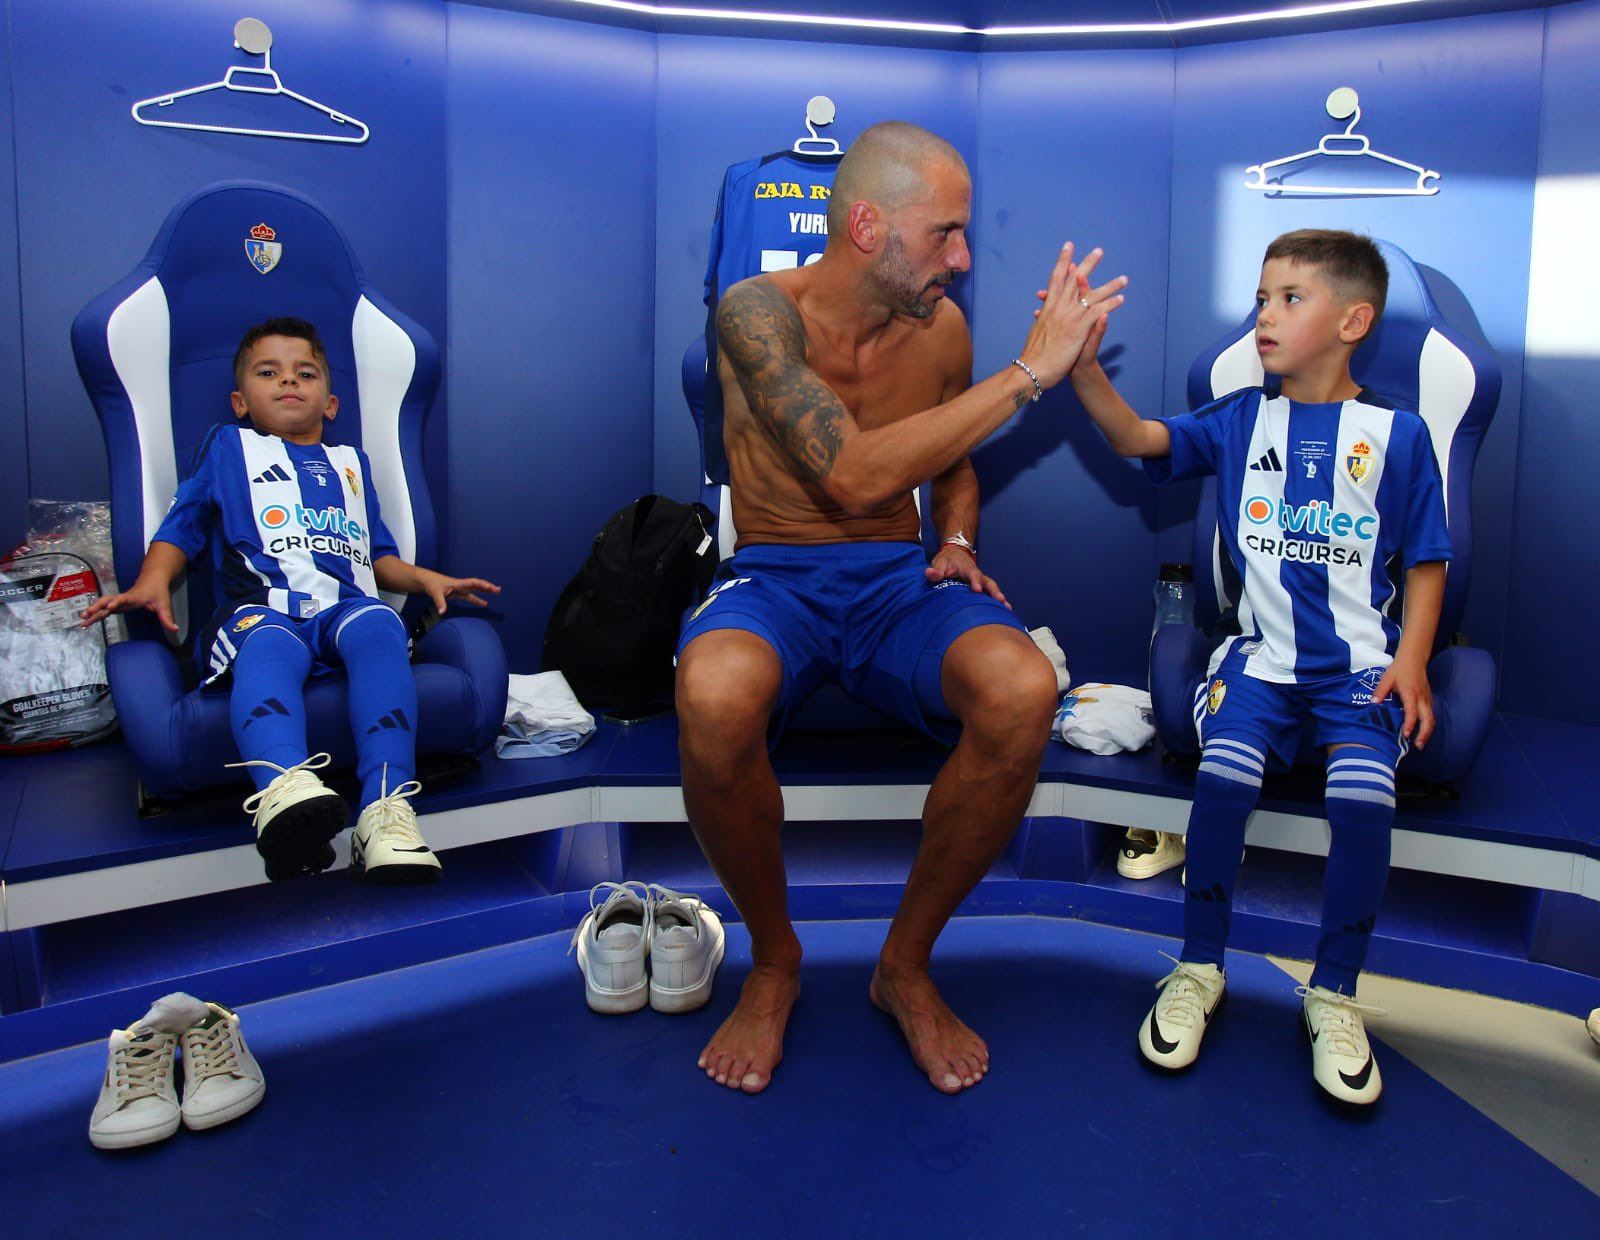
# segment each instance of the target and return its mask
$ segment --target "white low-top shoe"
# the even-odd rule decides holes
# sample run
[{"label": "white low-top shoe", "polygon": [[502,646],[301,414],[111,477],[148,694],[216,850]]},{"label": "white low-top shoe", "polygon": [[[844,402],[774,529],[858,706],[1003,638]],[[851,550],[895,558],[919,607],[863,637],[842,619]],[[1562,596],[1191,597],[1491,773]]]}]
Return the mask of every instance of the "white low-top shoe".
[{"label": "white low-top shoe", "polygon": [[585,984],[585,1000],[591,1009],[602,1014],[623,1014],[643,1008],[650,999],[650,985],[646,970],[649,957],[652,929],[652,896],[646,884],[632,880],[621,883],[607,881],[598,884],[590,891],[590,908],[574,932],[572,943]]},{"label": "white low-top shoe", "polygon": [[183,1123],[192,1130],[210,1129],[242,1116],[260,1103],[265,1091],[263,1072],[244,1041],[238,1014],[216,1003],[208,1003],[209,1016],[182,1033],[181,1040],[185,1077],[181,1110]]},{"label": "white low-top shoe", "polygon": [[385,775],[382,795],[362,810],[351,837],[351,871],[354,876],[368,882],[383,884],[416,884],[436,881],[441,874],[441,864],[421,835],[414,810],[407,799],[422,790],[419,782],[411,779],[390,792]]},{"label": "white low-top shoe", "polygon": [[725,953],[725,933],[719,916],[696,895],[674,891],[659,885],[651,885],[652,917],[649,1000],[653,1009],[672,1014],[700,1009],[710,999],[715,975]]},{"label": "white low-top shoe", "polygon": [[107,1067],[88,1130],[92,1145],[102,1149],[132,1148],[169,1138],[178,1128],[181,1114],[174,1082],[174,1058],[177,1036],[148,1027],[113,1030],[109,1039]]},{"label": "white low-top shoe", "polygon": [[268,878],[275,881],[323,871],[336,860],[331,841],[348,822],[348,807],[337,793],[326,787],[315,772],[329,766],[332,757],[324,752],[288,768],[258,759],[228,765],[233,766],[264,766],[279,772],[266,787],[249,796],[243,803],[244,812],[251,814],[257,834],[257,850],[264,859]]},{"label": "white low-top shoe", "polygon": [[1116,870],[1121,877],[1132,879],[1148,879],[1183,864],[1186,853],[1183,837],[1173,833],[1131,827],[1127,832],[1119,848]]},{"label": "white low-top shoe", "polygon": [[1196,1060],[1203,1037],[1226,992],[1226,973],[1216,965],[1175,961],[1175,968],[1156,984],[1162,991],[1140,1028],[1139,1047],[1145,1058],[1156,1066],[1170,1070],[1186,1068]]},{"label": "white low-top shoe", "polygon": [[1304,1026],[1311,1043],[1314,1079],[1327,1093],[1342,1102],[1365,1105],[1375,1102],[1382,1092],[1382,1079],[1364,1027],[1363,1014],[1385,1016],[1384,1009],[1358,1004],[1353,997],[1319,987],[1299,986],[1295,992],[1304,998],[1302,1013]]}]

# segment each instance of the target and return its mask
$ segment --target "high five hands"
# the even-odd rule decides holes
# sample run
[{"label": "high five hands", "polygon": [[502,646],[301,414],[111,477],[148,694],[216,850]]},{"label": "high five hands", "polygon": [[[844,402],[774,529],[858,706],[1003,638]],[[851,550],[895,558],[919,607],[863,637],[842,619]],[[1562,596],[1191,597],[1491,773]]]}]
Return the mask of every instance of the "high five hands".
[{"label": "high five hands", "polygon": [[1035,314],[1035,321],[1019,358],[1033,369],[1042,388],[1052,387],[1080,364],[1092,364],[1105,333],[1108,316],[1126,301],[1119,291],[1129,283],[1124,275],[1092,288],[1088,281],[1104,254],[1099,247],[1089,252],[1081,264],[1074,261],[1075,247],[1070,241],[1062,249],[1050,276],[1048,286],[1036,294],[1044,304]]}]

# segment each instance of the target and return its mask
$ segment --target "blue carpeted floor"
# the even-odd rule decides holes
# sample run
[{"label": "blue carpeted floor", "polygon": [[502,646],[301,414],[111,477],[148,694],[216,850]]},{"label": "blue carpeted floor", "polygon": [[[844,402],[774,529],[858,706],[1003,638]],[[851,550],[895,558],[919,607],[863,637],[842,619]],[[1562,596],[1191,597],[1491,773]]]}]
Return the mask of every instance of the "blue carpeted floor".
[{"label": "blue carpeted floor", "polygon": [[879,1235],[1476,1236],[1600,1234],[1600,1200],[1393,1052],[1379,1048],[1388,1091],[1373,1113],[1350,1117],[1323,1105],[1312,1083],[1291,980],[1260,957],[1232,958],[1229,1001],[1194,1072],[1168,1079],[1143,1067],[1134,1034],[1165,968],[1162,939],[1082,923],[1019,917],[957,920],[942,941],[935,973],[952,1005],[990,1041],[994,1070],[978,1088],[955,1100],[938,1095],[914,1069],[892,1024],[864,996],[882,922],[806,923],[806,986],[773,1088],[755,1099],[714,1087],[693,1067],[698,1048],[731,1006],[748,960],[742,927],[730,927],[730,952],[711,1006],[690,1016],[597,1017],[586,1010],[564,935],[534,940],[252,1006],[244,1027],[269,1079],[263,1107],[231,1127],[116,1156],[94,1152],[85,1131],[103,1063],[103,1047],[79,1047],[0,1068],[0,1228],[7,1236],[172,1235],[223,1228],[231,1235],[634,1234],[832,1236]]}]

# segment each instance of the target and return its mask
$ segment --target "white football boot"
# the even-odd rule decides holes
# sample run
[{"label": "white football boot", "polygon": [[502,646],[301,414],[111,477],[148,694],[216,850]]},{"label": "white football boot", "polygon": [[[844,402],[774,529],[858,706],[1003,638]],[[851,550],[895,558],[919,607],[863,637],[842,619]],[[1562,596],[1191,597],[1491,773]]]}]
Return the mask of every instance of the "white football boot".
[{"label": "white football boot", "polygon": [[704,1006],[711,996],[714,976],[725,954],[725,933],[719,916],[696,895],[677,892],[659,885],[651,885],[652,913],[649,1001],[654,1010],[670,1013],[688,1012]]},{"label": "white football boot", "polygon": [[622,1014],[638,1010],[650,1002],[650,982],[646,972],[652,932],[652,895],[646,884],[632,880],[621,883],[607,881],[597,884],[590,892],[590,908],[575,930],[570,950],[576,948],[578,966],[584,975],[586,1003],[591,1009],[602,1014]]},{"label": "white football boot", "polygon": [[1148,879],[1184,863],[1186,852],[1183,837],[1173,833],[1131,827],[1126,833],[1119,850],[1116,868],[1119,875],[1129,879]]},{"label": "white football boot", "polygon": [[242,1116],[260,1103],[265,1091],[263,1072],[244,1041],[238,1014],[216,1003],[208,1003],[209,1016],[185,1031],[181,1037],[185,1079],[181,1109],[183,1123],[192,1130],[210,1129]]},{"label": "white football boot", "polygon": [[1295,993],[1304,997],[1302,1013],[1304,1026],[1311,1043],[1314,1079],[1329,1095],[1342,1102],[1365,1105],[1375,1102],[1382,1092],[1382,1080],[1364,1027],[1363,1014],[1381,1016],[1386,1014],[1383,1009],[1358,1004],[1354,998],[1320,987],[1298,986]]},{"label": "white football boot", "polygon": [[380,796],[361,811],[351,838],[351,873],[357,878],[377,884],[418,884],[436,881],[441,874],[441,864],[421,835],[414,810],[407,799],[422,790],[419,782],[411,779],[390,792],[387,788],[386,766]]},{"label": "white football boot", "polygon": [[93,1146],[103,1149],[129,1148],[157,1142],[171,1136],[179,1126],[181,1115],[174,1080],[174,1054],[177,1043],[176,1035],[147,1027],[139,1026],[124,1030],[114,1030],[109,1038],[107,1067],[88,1130]]},{"label": "white football boot", "polygon": [[1204,1034],[1225,995],[1226,973],[1216,965],[1175,961],[1175,968],[1156,984],[1162,991],[1140,1028],[1139,1047],[1145,1058],[1154,1065],[1169,1070],[1185,1069],[1196,1060]]},{"label": "white football boot", "polygon": [[323,752],[287,768],[258,759],[228,765],[233,766],[264,766],[280,772],[267,786],[248,797],[243,804],[244,812],[252,814],[257,834],[257,850],[265,861],[268,878],[275,881],[323,871],[336,860],[331,841],[348,822],[348,807],[338,794],[325,786],[315,772],[329,766],[332,756]]}]

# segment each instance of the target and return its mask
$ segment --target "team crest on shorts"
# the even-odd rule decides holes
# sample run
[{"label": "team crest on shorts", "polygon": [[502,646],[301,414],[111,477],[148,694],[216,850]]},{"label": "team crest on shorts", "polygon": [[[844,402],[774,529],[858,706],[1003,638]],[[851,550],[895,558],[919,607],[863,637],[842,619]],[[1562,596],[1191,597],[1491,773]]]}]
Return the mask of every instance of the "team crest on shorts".
[{"label": "team crest on shorts", "polygon": [[1358,441],[1351,448],[1345,459],[1345,464],[1348,475],[1357,486],[1362,485],[1370,475],[1372,467],[1372,448],[1364,441]]},{"label": "team crest on shorts", "polygon": [[234,633],[243,633],[261,621],[264,616],[260,613],[254,613],[243,618],[233,626]]},{"label": "team crest on shorts", "polygon": [[351,467],[345,467],[343,471],[351,492],[354,496],[359,497],[361,493],[357,472]]},{"label": "team crest on shorts", "polygon": [[252,228],[244,243],[247,257],[252,266],[262,275],[270,273],[280,262],[283,250],[282,243],[277,241],[275,230],[262,221]]},{"label": "team crest on shorts", "polygon": [[1219,711],[1226,695],[1226,683],[1220,678],[1213,682],[1209,689],[1207,697],[1207,708],[1209,713],[1214,715]]}]

